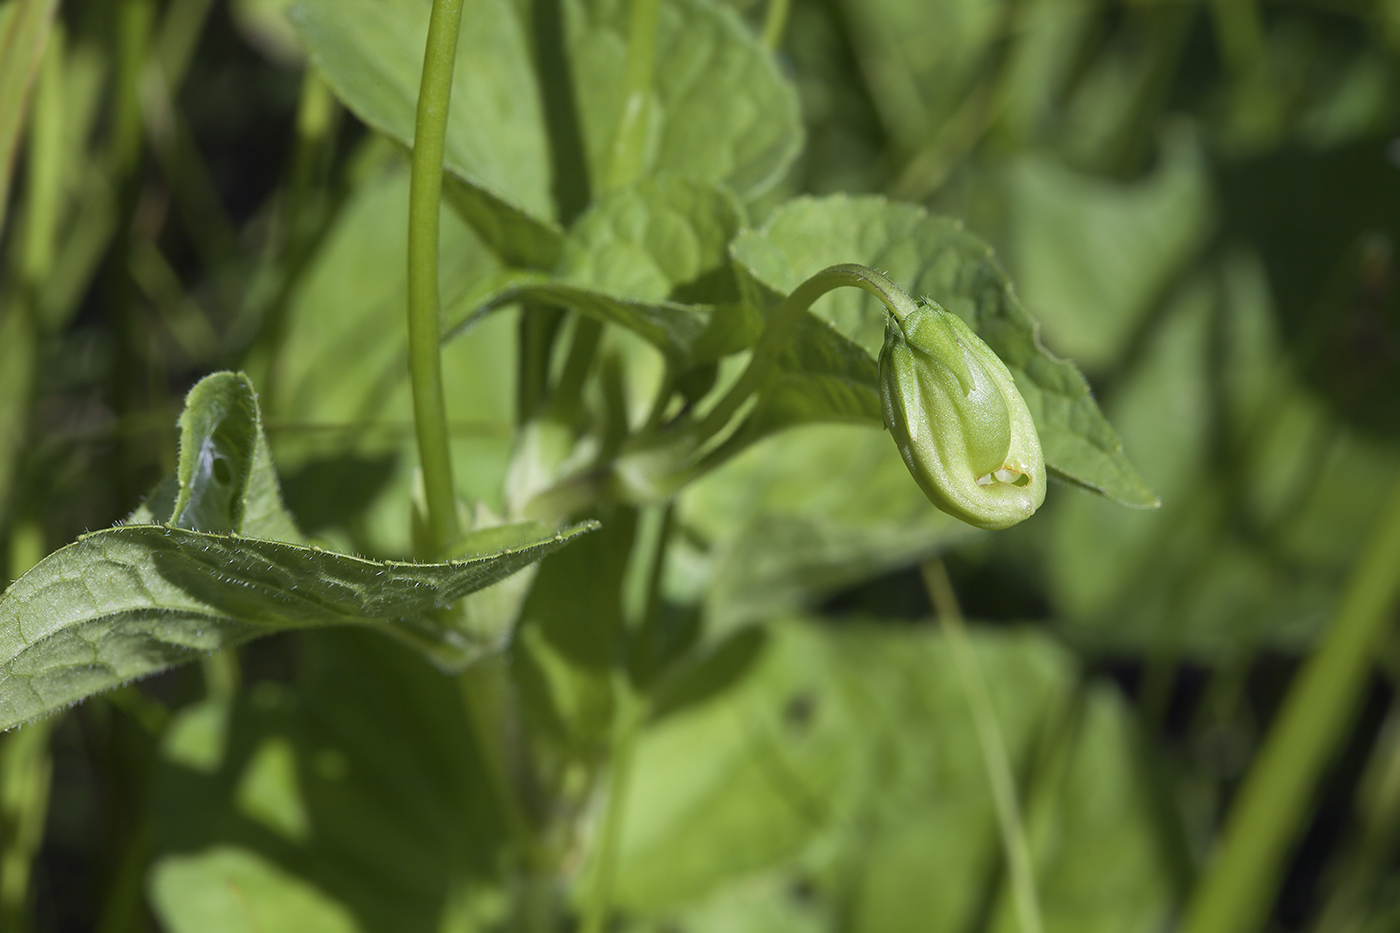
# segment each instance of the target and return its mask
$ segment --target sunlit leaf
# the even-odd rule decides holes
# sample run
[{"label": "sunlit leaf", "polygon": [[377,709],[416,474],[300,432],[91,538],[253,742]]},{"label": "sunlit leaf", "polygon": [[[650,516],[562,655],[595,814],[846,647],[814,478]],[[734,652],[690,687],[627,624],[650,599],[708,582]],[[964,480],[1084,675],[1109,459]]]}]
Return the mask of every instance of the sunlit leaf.
[{"label": "sunlit leaf", "polygon": [[[958,221],[928,214],[923,208],[874,197],[841,197],[797,199],[776,212],[762,229],[743,234],[734,244],[734,255],[763,286],[785,295],[822,268],[842,262],[858,262],[885,272],[911,295],[928,297],[965,319],[1009,367],[1035,419],[1048,466],[1057,475],[1130,506],[1152,508],[1158,501],[1125,457],[1117,435],[1100,412],[1084,378],[1072,363],[1052,356],[1041,344],[1036,321],[1026,312],[987,245],[964,230]],[[856,289],[842,289],[820,299],[812,309],[872,360],[864,375],[872,374],[883,338],[884,311],[875,298]],[[840,367],[849,380],[864,389],[864,378],[854,363]],[[801,378],[808,366],[792,367],[793,378]]]}]

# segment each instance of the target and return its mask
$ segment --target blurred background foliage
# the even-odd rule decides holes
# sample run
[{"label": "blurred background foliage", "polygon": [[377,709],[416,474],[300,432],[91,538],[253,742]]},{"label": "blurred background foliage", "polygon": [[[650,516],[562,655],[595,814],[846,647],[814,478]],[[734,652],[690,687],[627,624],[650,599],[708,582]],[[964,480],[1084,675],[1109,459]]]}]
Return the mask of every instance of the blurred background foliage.
[{"label": "blurred background foliage", "polygon": [[[533,884],[567,900],[599,827],[597,778],[620,702],[610,683],[622,661],[580,621],[636,613],[632,541],[671,534],[663,588],[669,665],[637,748],[615,871],[619,923],[634,931],[1017,930],[990,794],[968,709],[914,565],[942,553],[958,592],[1012,762],[1048,931],[1157,931],[1171,928],[1298,662],[1316,641],[1400,463],[1400,6],[1390,0],[792,0],[776,62],[798,93],[806,146],[782,179],[748,194],[753,225],[794,194],[881,193],[958,217],[993,244],[1051,350],[1078,362],[1162,508],[1136,512],[1058,484],[1035,519],[1004,533],[979,533],[931,510],[879,431],[808,425],[772,436],[682,492],[670,523],[647,511],[604,516],[605,531],[546,561],[525,604],[518,646],[504,661],[540,763],[530,805],[549,815],[552,876],[510,870],[501,856],[512,829],[497,811],[454,684],[398,644],[368,634],[284,635],[116,691],[0,738],[0,927],[19,930],[495,930]],[[0,165],[14,152],[0,283],[0,550],[8,580],[66,541],[123,517],[176,461],[174,422],[184,390],[209,370],[244,367],[258,385],[288,505],[306,532],[329,545],[379,557],[407,555],[415,457],[402,335],[407,173],[400,148],[341,108],[312,67],[282,0],[12,0],[0,5]],[[1353,728],[1321,788],[1270,918],[1272,930],[1374,933],[1400,928],[1400,643],[1388,637]],[[443,350],[460,485],[500,512],[522,394],[517,345],[530,334],[513,311],[494,316]],[[505,261],[471,227],[444,211],[444,307],[458,320]],[[613,328],[604,338],[627,381],[656,381],[654,360]],[[769,6],[736,0],[731,12],[761,35]]]}]

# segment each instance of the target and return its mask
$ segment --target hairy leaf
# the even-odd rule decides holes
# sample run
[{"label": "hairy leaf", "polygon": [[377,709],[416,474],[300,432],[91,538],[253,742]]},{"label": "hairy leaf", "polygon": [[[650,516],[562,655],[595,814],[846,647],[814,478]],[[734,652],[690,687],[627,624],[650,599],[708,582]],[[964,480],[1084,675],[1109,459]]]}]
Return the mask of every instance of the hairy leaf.
[{"label": "hairy leaf", "polygon": [[[1159,503],[1123,453],[1120,439],[1099,410],[1084,377],[1070,362],[1053,357],[1040,342],[1037,322],[1026,312],[987,245],[963,229],[959,221],[930,215],[922,208],[874,197],[838,197],[800,198],[777,210],[763,229],[743,234],[734,244],[734,256],[762,286],[785,295],[811,275],[837,262],[858,262],[884,271],[911,294],[927,296],[964,319],[1010,368],[1035,420],[1049,468],[1062,477],[1131,507],[1152,508]],[[812,309],[874,360],[883,341],[884,310],[873,297],[854,289],[841,289],[819,300]],[[852,367],[846,371],[859,380],[861,374]]]},{"label": "hairy leaf", "polygon": [[221,649],[279,629],[330,624],[377,624],[415,642],[447,664],[462,665],[503,645],[511,619],[473,629],[470,616],[453,626],[440,615],[462,597],[497,582],[557,549],[590,525],[557,533],[533,524],[486,529],[459,542],[454,552],[465,559],[435,564],[372,561],[270,538],[274,534],[296,537],[296,529],[282,508],[252,385],[243,374],[216,373],[192,388],[181,420],[182,436],[176,488],[166,483],[132,519],[148,523],[173,515],[171,524],[130,524],[90,534],[45,558],[0,595],[0,729],[40,716],[102,690],[162,669],[203,652]]},{"label": "hairy leaf", "polygon": [[470,658],[501,648],[505,631],[455,631],[435,618],[461,597],[495,583],[563,546],[587,526],[535,538],[484,556],[438,564],[379,562],[275,541],[201,533],[172,527],[132,525],[96,532],[48,556],[0,596],[0,728],[7,728],[81,700],[86,696],[197,656],[285,628],[333,624],[381,624],[405,637],[440,641]]}]

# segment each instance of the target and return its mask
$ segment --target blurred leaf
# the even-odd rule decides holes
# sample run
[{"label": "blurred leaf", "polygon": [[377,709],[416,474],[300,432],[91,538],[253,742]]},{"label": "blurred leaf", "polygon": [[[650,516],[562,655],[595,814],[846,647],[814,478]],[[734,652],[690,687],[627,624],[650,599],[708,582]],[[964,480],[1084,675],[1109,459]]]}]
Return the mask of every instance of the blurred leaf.
[{"label": "blurred leaf", "polygon": [[[443,166],[456,177],[458,190],[447,195],[470,203],[469,219],[497,250],[528,265],[549,256],[558,237],[549,192],[549,167],[544,123],[526,36],[514,5],[506,0],[487,0],[475,7],[459,37]],[[417,98],[431,4],[425,0],[303,0],[292,12],[309,52],[340,99],[368,125],[406,146],[412,146]]]},{"label": "blurred leaf", "polygon": [[1262,268],[1247,254],[1228,254],[1211,277],[1196,279],[1178,295],[1147,340],[1140,363],[1107,403],[1117,422],[1125,425],[1125,441],[1163,496],[1164,508],[1152,516],[1118,512],[1083,497],[1063,497],[1047,514],[1043,540],[1050,594],[1067,635],[1094,651],[1165,652],[1205,658],[1270,646],[1293,649],[1306,644],[1326,618],[1336,589],[1371,520],[1375,503],[1345,479],[1354,463],[1365,463],[1379,491],[1400,467],[1400,451],[1368,440],[1339,425],[1318,399],[1304,390],[1284,352]]},{"label": "blurred leaf", "polygon": [[1227,231],[1258,250],[1274,301],[1281,335],[1303,378],[1326,399],[1339,418],[1386,439],[1400,437],[1400,408],[1375,402],[1400,392],[1400,277],[1396,257],[1400,233],[1400,170],[1381,139],[1365,139],[1328,152],[1291,147],[1221,168],[1222,201],[1228,211]]},{"label": "blurred leaf", "polygon": [[741,680],[703,704],[687,707],[643,733],[638,745],[626,803],[618,865],[617,897],[624,909],[650,914],[703,896],[726,884],[795,857],[829,826],[850,811],[860,750],[852,741],[859,729],[841,700],[828,646],[816,633],[788,626],[771,626],[764,653]]},{"label": "blurred leaf", "polygon": [[[652,125],[647,128],[646,173],[667,172],[701,182],[724,183],[744,197],[753,197],[773,184],[796,155],[802,141],[795,93],[751,32],[731,12],[698,0],[664,4],[658,25]],[[559,233],[550,190],[551,158],[540,88],[532,64],[528,36],[517,8],[506,0],[491,0],[468,18],[460,38],[444,164],[453,177],[445,187],[447,197],[505,259],[526,265],[548,268],[557,256]],[[415,107],[430,4],[424,0],[304,0],[295,13],[305,43],[339,97],[365,122],[406,146],[412,144]],[[584,148],[597,189],[623,106],[628,5],[611,0],[565,3],[565,34]]]},{"label": "blurred leaf", "polygon": [[[317,891],[363,933],[439,933],[453,916],[501,912],[494,880],[505,831],[455,681],[428,666],[417,654],[367,632],[343,630],[334,637],[302,642],[297,682],[287,687],[263,681],[244,693],[222,719],[203,716],[195,707],[180,713],[171,730],[200,733],[202,742],[225,749],[214,769],[192,769],[167,741],[154,778],[153,830],[157,856],[150,878],[158,902],[172,902],[178,894],[158,887],[169,866],[206,853],[210,846],[237,847],[277,871],[285,881]],[[300,814],[304,831],[291,836],[270,826],[266,815],[290,809]],[[276,891],[261,888],[242,891],[254,913],[277,910]],[[281,763],[267,769],[269,751]]]},{"label": "blurred leaf", "polygon": [[305,55],[300,38],[288,14],[296,0],[234,0],[230,5],[230,13],[234,24],[249,42],[278,64],[289,66],[299,65],[304,59]]},{"label": "blurred leaf", "polygon": [[600,516],[603,520],[601,532],[583,540],[581,550],[560,552],[560,559],[543,565],[520,615],[520,650],[514,658],[524,710],[535,725],[557,730],[575,755],[596,756],[607,748],[616,704],[613,677],[622,658],[624,623],[622,590],[636,531],[636,511],[617,507]]},{"label": "blurred leaf", "polygon": [[[285,332],[265,389],[271,437],[281,469],[295,479],[312,464],[323,464],[319,488],[300,482],[288,487],[288,504],[303,522],[322,514],[329,523],[313,530],[335,537],[337,545],[380,556],[407,555],[412,550],[402,506],[412,494],[416,466],[411,395],[408,380],[406,315],[407,171],[397,165],[353,192],[303,275],[286,311]],[[443,347],[443,374],[459,490],[499,511],[514,414],[515,323],[513,314],[499,314]],[[444,212],[440,232],[444,307],[469,299],[501,272],[500,263],[452,212]],[[327,501],[324,493],[338,486],[347,490],[363,477],[358,465],[368,461],[389,465],[390,472],[369,501]],[[337,475],[328,463],[340,463],[345,469]]]},{"label": "blurred leaf", "polygon": [[22,307],[15,304],[0,313],[0,527],[4,527],[12,488],[19,470],[24,436],[27,428],[33,384],[37,344],[33,325]]},{"label": "blurred leaf", "polygon": [[[775,212],[762,229],[742,234],[734,244],[734,256],[764,286],[786,295],[812,274],[839,262],[859,262],[885,272],[913,296],[928,296],[967,321],[1009,367],[1035,419],[1048,466],[1055,474],[1129,506],[1152,509],[1158,501],[1125,457],[1117,435],[1098,409],[1085,379],[1072,363],[1054,357],[1041,346],[1037,323],[1026,312],[985,243],[963,230],[960,222],[930,215],[920,207],[872,197],[854,198],[840,195],[822,199],[799,198]],[[870,388],[859,382],[879,420],[874,361],[883,342],[884,310],[874,297],[855,289],[841,289],[817,300],[812,311],[867,354]],[[842,366],[849,378],[858,374],[853,365]]]},{"label": "blurred leaf", "polygon": [[174,933],[354,933],[358,929],[350,913],[319,890],[254,853],[234,847],[218,846],[195,855],[169,857],[159,861],[152,870],[150,892],[153,906],[165,928]]},{"label": "blurred leaf", "polygon": [[801,607],[840,589],[903,566],[977,532],[931,506],[915,484],[887,433],[864,426],[810,425],[776,433],[686,488],[680,496],[678,517],[686,528],[707,543],[711,568],[703,587],[707,623],[712,632]]},{"label": "blurred leaf", "polygon": [[[768,626],[767,648],[734,689],[670,716],[645,734],[639,747],[625,821],[619,884],[623,904],[641,919],[678,924],[689,930],[765,929],[744,916],[751,910],[786,929],[828,928],[816,922],[835,917],[853,931],[966,930],[1004,898],[996,824],[979,746],[942,636],[935,631],[854,625],[837,629],[787,622]],[[1091,688],[1079,712],[1071,701],[1076,672],[1071,659],[1040,635],[974,631],[975,654],[989,682],[1010,758],[1026,786],[1028,832],[1042,890],[1047,931],[1147,931],[1160,927],[1171,908],[1175,890],[1153,798],[1137,762],[1130,717],[1112,689]]]},{"label": "blurred leaf", "polygon": [[1008,169],[1006,201],[1011,216],[1008,259],[1025,302],[1040,318],[1056,349],[1093,371],[1114,365],[1163,291],[1200,246],[1208,230],[1211,210],[1204,159],[1195,140],[1184,127],[1166,135],[1157,168],[1146,179],[1125,185],[1079,173],[1041,156],[1023,155]]},{"label": "blurred leaf", "polygon": [[929,140],[947,120],[974,83],[989,49],[1002,33],[1013,5],[999,0],[958,0],[933,7],[913,0],[844,0],[842,22],[851,35],[872,100],[884,127],[898,146],[909,152]]}]

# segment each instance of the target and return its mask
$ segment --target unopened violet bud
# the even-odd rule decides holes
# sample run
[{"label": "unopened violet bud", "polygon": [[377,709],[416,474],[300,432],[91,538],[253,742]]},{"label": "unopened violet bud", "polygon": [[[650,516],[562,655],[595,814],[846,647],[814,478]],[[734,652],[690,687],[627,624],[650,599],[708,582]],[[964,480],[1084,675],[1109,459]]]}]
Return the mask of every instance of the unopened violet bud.
[{"label": "unopened violet bud", "polygon": [[1046,470],[1035,424],[1010,372],[993,351],[957,316],[930,302],[924,302],[901,318],[889,315],[880,360],[881,389],[884,417],[908,469],[933,505],[967,523],[986,529],[1004,529],[1029,517],[1043,502],[1046,489]]}]

